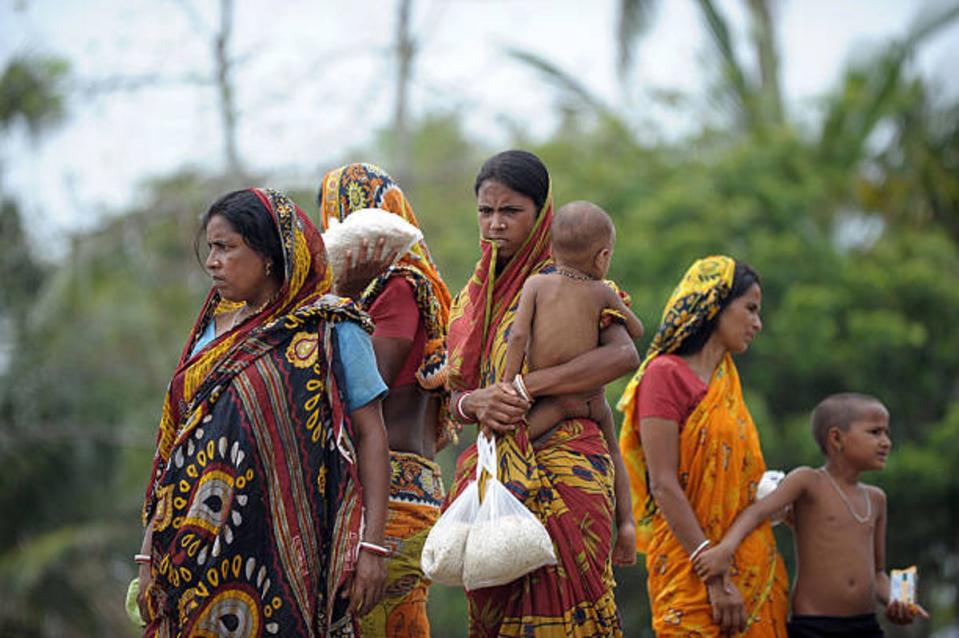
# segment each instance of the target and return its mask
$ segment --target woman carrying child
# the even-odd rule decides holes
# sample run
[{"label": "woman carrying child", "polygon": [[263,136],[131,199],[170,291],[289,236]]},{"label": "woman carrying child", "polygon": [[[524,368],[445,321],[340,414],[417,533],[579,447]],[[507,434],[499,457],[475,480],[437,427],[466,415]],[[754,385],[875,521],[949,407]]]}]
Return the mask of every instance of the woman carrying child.
[{"label": "woman carrying child", "polygon": [[760,318],[761,292],[758,274],[748,266],[725,256],[713,256],[695,261],[667,302],[660,325],[642,365],[619,401],[624,414],[620,443],[632,486],[639,552],[645,552],[654,631],[660,636],[715,636],[743,630],[748,637],[786,636],[787,576],[768,521],[756,529],[740,545],[729,574],[702,581],[694,573],[692,559],[721,537],[737,515],[755,500],[756,487],[766,468],[756,429],[744,401],[737,371],[731,355],[745,352],[762,326]]},{"label": "woman carrying child", "polygon": [[[451,438],[450,421],[440,409],[445,394],[442,373],[446,360],[446,332],[451,296],[432,258],[425,241],[419,241],[391,267],[393,255],[383,255],[382,246],[370,247],[344,273],[336,273],[336,293],[355,299],[374,321],[372,341],[380,374],[390,389],[382,405],[389,441],[391,473],[389,512],[386,528],[386,544],[392,551],[385,597],[362,619],[361,634],[377,636],[430,636],[427,612],[428,583],[420,569],[420,557],[425,539],[439,515],[445,493],[439,466],[433,461],[436,450]],[[418,226],[412,206],[398,185],[383,169],[368,163],[354,163],[328,171],[322,179],[318,197],[323,228],[328,227],[331,219],[342,221],[352,213],[365,208],[380,208]]]},{"label": "woman carrying child", "polygon": [[[470,281],[453,302],[449,338],[449,382],[453,415],[463,423],[477,423],[496,432],[500,479],[544,524],[554,542],[559,565],[543,567],[506,585],[469,591],[469,636],[566,636],[583,637],[622,636],[614,599],[611,554],[613,514],[613,467],[604,437],[594,420],[566,418],[548,434],[531,444],[524,427],[517,427],[531,404],[503,377],[508,339],[523,284],[532,275],[552,270],[549,245],[553,209],[549,173],[536,155],[522,151],[506,151],[488,159],[475,181],[482,254]],[[635,349],[623,325],[613,324],[600,333],[601,346],[564,363],[521,375],[530,398],[590,391],[630,371],[638,363]],[[459,456],[450,501],[466,487],[476,468],[475,444]]]}]

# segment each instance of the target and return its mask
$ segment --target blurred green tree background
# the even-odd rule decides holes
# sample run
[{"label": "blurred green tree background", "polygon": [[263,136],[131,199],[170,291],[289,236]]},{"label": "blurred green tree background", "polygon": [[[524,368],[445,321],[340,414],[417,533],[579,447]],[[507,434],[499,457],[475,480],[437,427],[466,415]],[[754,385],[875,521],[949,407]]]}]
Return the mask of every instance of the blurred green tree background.
[{"label": "blurred green tree background", "polygon": [[[664,141],[642,124],[639,109],[605,105],[553,65],[521,50],[513,55],[553,83],[564,122],[548,139],[529,140],[518,130],[512,143],[540,154],[550,169],[558,202],[588,198],[611,212],[619,231],[612,274],[631,294],[651,336],[669,292],[693,258],[725,252],[754,265],[763,278],[765,332],[740,362],[749,404],[759,428],[770,468],[821,463],[808,431],[808,413],[820,398],[840,390],[874,393],[890,407],[895,448],[886,471],[869,477],[889,494],[888,566],[919,565],[922,600],[933,619],[892,635],[927,635],[959,627],[959,329],[959,102],[945,100],[909,64],[918,47],[959,14],[955,6],[919,19],[909,35],[868,60],[850,64],[813,121],[792,122],[778,89],[777,60],[762,2],[751,2],[754,40],[745,44],[753,63],[740,62],[723,16],[706,0],[699,3],[718,53],[713,96],[698,128],[680,140]],[[217,195],[259,179],[186,171],[153,179],[141,204],[73,237],[64,258],[50,264],[27,239],[17,202],[5,197],[0,204],[0,525],[0,636],[134,636],[121,604],[140,540],[139,510],[165,386],[208,284],[193,249],[198,216]],[[472,184],[481,159],[497,150],[465,135],[456,110],[431,113],[404,124],[403,139],[386,129],[371,147],[352,149],[342,161],[369,160],[408,177],[404,186],[424,227],[426,238],[452,290],[462,287],[478,254]],[[21,124],[41,136],[63,118],[66,61],[33,57],[10,62],[0,78],[0,134]],[[627,636],[651,635],[642,565],[617,572],[619,601]],[[435,636],[465,636],[465,602],[461,591],[437,586],[432,589],[430,609]],[[624,48],[642,30],[633,28],[649,4],[624,2]],[[315,216],[315,183],[279,184]],[[790,535],[779,529],[780,548],[792,568]],[[451,475],[456,449],[440,454],[447,478]],[[624,386],[623,380],[608,389],[613,401]]]}]

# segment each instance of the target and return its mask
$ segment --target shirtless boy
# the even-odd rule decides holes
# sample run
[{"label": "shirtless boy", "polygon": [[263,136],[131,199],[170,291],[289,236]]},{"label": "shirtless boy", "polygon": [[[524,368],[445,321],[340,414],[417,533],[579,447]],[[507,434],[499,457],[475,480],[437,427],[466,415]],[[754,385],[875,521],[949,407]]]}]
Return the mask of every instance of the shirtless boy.
[{"label": "shirtless boy", "polygon": [[[564,205],[556,213],[551,226],[552,252],[556,270],[531,276],[524,284],[516,316],[510,328],[504,379],[513,380],[520,394],[526,395],[520,375],[525,357],[529,371],[564,363],[587,351],[598,347],[601,322],[611,314],[621,319],[633,340],[643,335],[642,323],[613,289],[602,281],[608,271],[615,241],[615,229],[607,213],[593,203],[578,201]],[[614,464],[617,529],[617,539],[613,552],[613,562],[617,565],[633,564],[636,560],[635,529],[632,513],[629,483],[614,429],[612,413],[600,387],[590,395],[588,416],[600,425]],[[531,441],[546,433],[556,423],[570,415],[565,402],[552,397],[535,404],[526,417],[528,435]]]},{"label": "shirtless boy", "polygon": [[814,409],[811,422],[813,435],[826,458],[826,464],[818,469],[800,467],[789,473],[772,493],[751,505],[736,518],[718,545],[694,558],[694,566],[699,576],[705,578],[726,572],[740,540],[766,519],[791,505],[798,567],[792,595],[792,614],[788,626],[789,636],[803,638],[817,636],[883,636],[875,614],[875,603],[883,605],[888,619],[897,624],[909,624],[916,616],[929,617],[920,606],[890,600],[890,581],[885,569],[886,496],[880,488],[858,482],[861,472],[883,469],[891,447],[888,411],[878,399],[867,395],[845,393],[829,396]]}]

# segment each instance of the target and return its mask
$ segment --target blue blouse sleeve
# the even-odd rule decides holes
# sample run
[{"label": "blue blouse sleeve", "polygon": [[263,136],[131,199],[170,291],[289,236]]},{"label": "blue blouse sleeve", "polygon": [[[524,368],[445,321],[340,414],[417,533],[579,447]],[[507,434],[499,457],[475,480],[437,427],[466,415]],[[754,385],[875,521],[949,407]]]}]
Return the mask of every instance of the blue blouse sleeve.
[{"label": "blue blouse sleeve", "polygon": [[211,317],[209,321],[194,345],[194,346],[190,354],[191,357],[204,348],[215,339],[215,319]]},{"label": "blue blouse sleeve", "polygon": [[358,324],[348,321],[336,324],[334,331],[337,341],[338,363],[336,367],[337,377],[345,391],[348,411],[352,412],[386,395],[388,389],[379,374],[375,355],[369,335]]}]

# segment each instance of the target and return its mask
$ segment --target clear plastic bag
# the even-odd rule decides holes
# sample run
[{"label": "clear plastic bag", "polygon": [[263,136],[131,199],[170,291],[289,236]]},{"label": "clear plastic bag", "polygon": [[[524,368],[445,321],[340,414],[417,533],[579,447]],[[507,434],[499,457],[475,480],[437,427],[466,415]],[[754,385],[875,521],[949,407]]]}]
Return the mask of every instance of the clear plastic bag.
[{"label": "clear plastic bag", "polygon": [[477,483],[481,468],[477,465],[477,478],[470,482],[467,486],[439,518],[427,536],[421,555],[421,567],[426,577],[435,582],[451,586],[462,586],[465,548],[472,523],[480,508]]},{"label": "clear plastic bag", "polygon": [[509,583],[542,566],[556,564],[557,559],[551,538],[542,523],[498,480],[495,439],[486,439],[481,433],[477,442],[478,453],[477,470],[486,469],[490,476],[486,483],[483,501],[475,517],[467,539],[463,568],[463,584],[467,591]]}]

